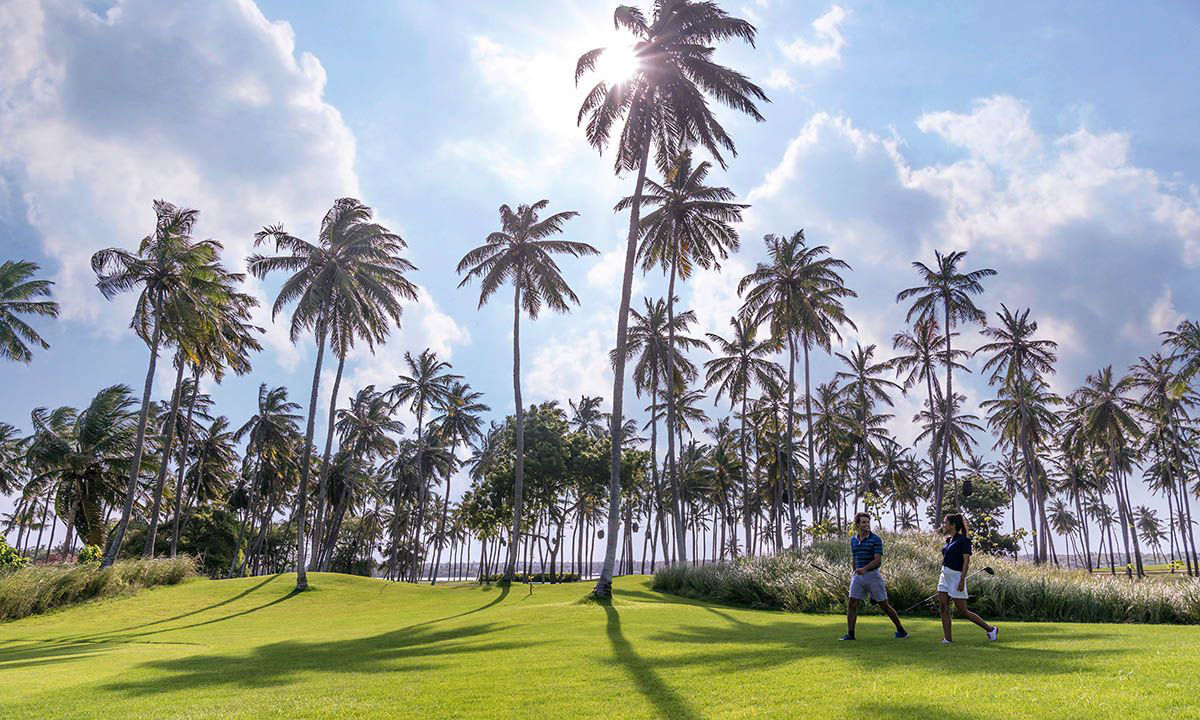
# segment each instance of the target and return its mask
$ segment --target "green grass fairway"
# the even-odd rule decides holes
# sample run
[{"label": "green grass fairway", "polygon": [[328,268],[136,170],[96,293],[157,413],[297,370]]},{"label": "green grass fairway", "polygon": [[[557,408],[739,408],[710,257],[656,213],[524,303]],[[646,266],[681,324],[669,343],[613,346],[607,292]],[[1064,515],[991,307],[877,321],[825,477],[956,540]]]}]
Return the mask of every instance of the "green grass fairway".
[{"label": "green grass fairway", "polygon": [[826,718],[1129,718],[1198,717],[1196,677],[1200,663],[1200,627],[1002,623],[1000,643],[987,643],[983,633],[966,622],[956,623],[956,644],[941,647],[939,626],[934,619],[909,620],[910,640],[895,641],[886,620],[874,615],[860,620],[858,642],[836,642],[844,629],[843,618],[741,610],[682,600],[650,591],[647,577],[621,578],[611,606],[581,601],[591,584],[502,588],[412,586],[338,575],[315,574],[310,592],[292,593],[293,576],[188,583],[0,625],[0,718],[417,717],[560,718],[731,717]]}]

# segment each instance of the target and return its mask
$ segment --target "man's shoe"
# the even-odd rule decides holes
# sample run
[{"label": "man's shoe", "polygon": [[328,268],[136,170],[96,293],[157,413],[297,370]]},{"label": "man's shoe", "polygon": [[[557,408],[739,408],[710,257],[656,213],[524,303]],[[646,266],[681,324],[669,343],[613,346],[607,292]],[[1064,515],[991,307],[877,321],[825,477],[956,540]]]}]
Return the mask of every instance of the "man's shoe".
[{"label": "man's shoe", "polygon": [[856,639],[853,635],[852,635],[848,633],[839,638],[840,641],[852,641]]},{"label": "man's shoe", "polygon": [[899,630],[894,633],[894,639],[904,639],[909,637],[908,632],[903,630]]},{"label": "man's shoe", "polygon": [[941,644],[952,644],[952,641],[947,639],[943,639],[941,642]]},{"label": "man's shoe", "polygon": [[990,641],[996,641],[998,638],[998,626],[993,625],[993,628],[987,632],[987,636]]}]

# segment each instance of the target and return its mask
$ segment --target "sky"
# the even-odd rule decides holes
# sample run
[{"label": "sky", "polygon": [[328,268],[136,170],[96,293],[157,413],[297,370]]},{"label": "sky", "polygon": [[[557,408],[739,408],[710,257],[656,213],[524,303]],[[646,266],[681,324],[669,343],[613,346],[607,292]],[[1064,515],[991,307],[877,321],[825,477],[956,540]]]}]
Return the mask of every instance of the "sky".
[{"label": "sky", "polygon": [[[574,119],[583,91],[573,84],[574,61],[584,50],[629,42],[613,31],[611,2],[375,2],[356,5],[240,0],[169,4],[148,1],[0,0],[0,259],[32,259],[54,283],[62,318],[36,324],[52,347],[28,365],[0,364],[0,419],[27,429],[33,407],[84,406],[99,388],[121,382],[140,389],[149,353],[128,328],[133,297],[106,301],[96,289],[88,258],[104,246],[132,247],[153,228],[153,199],[199,209],[197,236],[222,241],[227,264],[240,270],[258,229],[275,222],[308,239],[336,197],[357,196],[406,241],[421,293],[385,347],[352,355],[341,390],[393,383],[407,353],[431,347],[485,396],[497,415],[511,412],[511,310],[500,297],[480,309],[475,288],[459,288],[454,266],[499,225],[497,207],[548,199],[552,211],[576,210],[563,236],[596,246],[600,256],[560,263],[582,302],[568,315],[547,314],[522,326],[525,402],[612,394],[612,375],[605,355],[614,342],[626,219],[611,208],[634,184],[586,142]],[[756,46],[725,44],[716,57],[764,86],[763,123],[720,110],[739,153],[710,177],[752,205],[739,229],[743,247],[717,271],[699,272],[680,289],[681,303],[698,314],[697,332],[724,333],[739,304],[736,282],[765,257],[762,236],[800,231],[850,264],[851,318],[840,353],[873,342],[885,357],[906,313],[894,295],[917,283],[911,261],[932,262],[934,250],[967,250],[966,266],[995,268],[978,303],[994,318],[999,307],[1029,308],[1043,335],[1060,343],[1055,389],[1066,393],[1106,364],[1121,370],[1158,348],[1158,334],[1200,310],[1200,149],[1195,68],[1200,66],[1200,7],[1193,3],[913,3],[738,0],[721,4],[758,27]],[[296,401],[306,401],[315,353],[311,336],[291,344],[284,317],[272,324],[269,309],[279,278],[248,283],[264,305],[257,318],[268,330],[252,374],[206,387],[236,425],[251,413],[259,383],[287,385]],[[911,442],[920,398],[897,397],[892,431]],[[954,380],[973,410],[992,394],[974,361],[975,375]],[[666,291],[661,274],[637,274],[634,301]],[[828,379],[839,361],[817,354],[813,378]],[[164,366],[156,379],[155,398],[170,394],[170,370]],[[975,348],[980,338],[968,331],[961,342]],[[625,407],[645,406],[630,390]]]}]

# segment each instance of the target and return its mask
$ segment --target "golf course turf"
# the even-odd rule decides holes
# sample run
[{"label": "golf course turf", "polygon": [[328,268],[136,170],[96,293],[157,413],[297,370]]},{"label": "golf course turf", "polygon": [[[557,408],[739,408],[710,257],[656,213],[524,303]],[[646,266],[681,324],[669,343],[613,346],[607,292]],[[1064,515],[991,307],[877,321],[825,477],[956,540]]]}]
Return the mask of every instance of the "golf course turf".
[{"label": "golf course turf", "polygon": [[1200,717],[1196,680],[1200,671],[1200,627],[1004,622],[997,644],[965,620],[956,621],[954,645],[942,646],[936,618],[908,618],[909,640],[892,640],[890,623],[876,614],[860,618],[856,642],[837,642],[845,625],[841,616],[749,611],[686,600],[651,591],[647,577],[619,578],[611,605],[584,600],[591,583],[481,588],[475,585],[415,586],[334,574],[310,574],[311,590],[295,594],[291,575],[219,581],[197,580],[0,625],[0,718],[419,717],[559,718],[728,717],[831,718],[1121,718]]}]

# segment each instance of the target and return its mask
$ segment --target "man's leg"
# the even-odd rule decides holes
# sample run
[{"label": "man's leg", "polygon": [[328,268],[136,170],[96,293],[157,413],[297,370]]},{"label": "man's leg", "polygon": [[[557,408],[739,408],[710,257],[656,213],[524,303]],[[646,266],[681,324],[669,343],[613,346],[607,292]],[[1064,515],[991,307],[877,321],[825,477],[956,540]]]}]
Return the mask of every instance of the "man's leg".
[{"label": "man's leg", "polygon": [[887,615],[891,619],[895,626],[897,631],[903,634],[906,632],[903,627],[897,612],[886,599],[878,602],[878,605]]},{"label": "man's leg", "polygon": [[855,630],[857,614],[860,601],[854,598],[850,598],[848,602],[847,618],[848,632],[848,636],[853,637],[855,636]]}]

